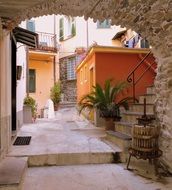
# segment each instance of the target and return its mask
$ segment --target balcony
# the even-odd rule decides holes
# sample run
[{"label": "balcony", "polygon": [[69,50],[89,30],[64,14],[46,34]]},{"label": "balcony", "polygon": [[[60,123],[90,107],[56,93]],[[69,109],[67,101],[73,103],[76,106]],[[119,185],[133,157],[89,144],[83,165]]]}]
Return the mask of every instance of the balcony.
[{"label": "balcony", "polygon": [[34,48],[29,48],[32,50],[50,52],[57,52],[57,46],[56,35],[51,33],[36,32],[38,35],[38,47]]}]

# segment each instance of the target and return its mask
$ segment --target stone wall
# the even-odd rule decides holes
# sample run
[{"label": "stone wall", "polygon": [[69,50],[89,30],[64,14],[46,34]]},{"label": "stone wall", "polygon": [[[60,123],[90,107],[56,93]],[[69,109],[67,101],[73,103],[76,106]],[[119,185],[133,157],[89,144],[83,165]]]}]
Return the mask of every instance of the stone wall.
[{"label": "stone wall", "polygon": [[67,80],[67,59],[69,58],[63,58],[59,60],[60,67],[59,65],[60,71],[60,79],[62,92],[64,96],[63,100],[65,101],[74,102],[76,101],[76,80]]},{"label": "stone wall", "polygon": [[112,0],[105,0],[99,1],[91,0],[87,1],[79,0],[58,0],[50,1],[50,0],[43,3],[37,4],[37,5],[21,11],[13,18],[12,22],[8,22],[7,27],[11,28],[15,26],[23,20],[28,19],[35,16],[40,16],[50,14],[63,14],[73,16],[85,16],[85,18],[91,17],[95,20],[102,20],[106,18],[110,18],[112,20],[112,24],[120,25],[123,27],[131,28],[137,32],[142,34],[142,36],[147,38],[153,48],[152,50],[158,62],[157,75],[155,82],[156,92],[157,97],[156,100],[156,105],[157,121],[161,128],[162,133],[161,136],[161,147],[164,153],[163,157],[163,161],[172,169],[172,123],[172,77],[172,37],[171,33],[172,27],[172,0],[121,0],[116,1]]}]

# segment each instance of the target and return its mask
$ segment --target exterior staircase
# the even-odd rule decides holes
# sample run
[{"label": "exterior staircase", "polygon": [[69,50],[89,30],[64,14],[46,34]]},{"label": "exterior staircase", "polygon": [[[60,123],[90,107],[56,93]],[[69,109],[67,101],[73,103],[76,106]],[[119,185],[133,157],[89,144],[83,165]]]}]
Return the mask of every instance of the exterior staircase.
[{"label": "exterior staircase", "polygon": [[109,142],[113,143],[119,147],[122,151],[120,155],[120,161],[122,162],[126,162],[128,157],[128,149],[131,144],[131,140],[132,140],[131,136],[132,126],[137,123],[138,123],[137,118],[141,117],[143,114],[144,106],[143,101],[144,103],[144,98],[146,98],[146,114],[149,116],[154,116],[154,103],[155,99],[154,86],[150,86],[146,88],[148,89],[147,90],[146,94],[139,96],[139,102],[137,103],[132,103],[134,104],[130,105],[129,110],[126,111],[122,113],[122,117],[121,121],[115,123],[114,131],[107,131],[107,133],[106,140],[111,141]]},{"label": "exterior staircase", "polygon": [[60,102],[59,107],[59,109],[63,109],[68,108],[76,107],[76,102],[72,102],[64,101],[62,102]]}]

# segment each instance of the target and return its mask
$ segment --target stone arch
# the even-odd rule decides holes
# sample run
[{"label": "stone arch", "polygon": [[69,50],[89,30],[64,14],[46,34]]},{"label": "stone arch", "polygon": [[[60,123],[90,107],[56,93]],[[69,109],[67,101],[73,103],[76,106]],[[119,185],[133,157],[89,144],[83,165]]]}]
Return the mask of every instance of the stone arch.
[{"label": "stone arch", "polygon": [[157,74],[155,81],[156,93],[157,97],[156,102],[156,110],[159,122],[162,128],[162,143],[164,154],[164,160],[170,167],[172,170],[172,148],[169,146],[172,142],[172,125],[171,127],[172,119],[172,49],[172,37],[171,33],[172,27],[172,0],[103,0],[88,0],[90,1],[82,0],[47,0],[40,3],[33,7],[28,8],[18,13],[18,16],[14,17],[11,21],[7,23],[7,28],[12,28],[25,19],[29,19],[33,17],[41,16],[49,14],[63,14],[73,16],[84,16],[86,20],[89,16],[95,20],[102,20],[106,18],[110,18],[112,20],[112,24],[121,25],[134,30],[140,33],[147,38],[152,46],[152,50],[156,58],[158,63]]}]

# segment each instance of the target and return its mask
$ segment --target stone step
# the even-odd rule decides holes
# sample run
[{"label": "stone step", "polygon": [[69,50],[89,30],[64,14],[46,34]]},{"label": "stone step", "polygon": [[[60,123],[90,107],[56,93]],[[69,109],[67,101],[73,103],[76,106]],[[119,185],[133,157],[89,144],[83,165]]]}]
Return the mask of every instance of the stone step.
[{"label": "stone step", "polygon": [[[138,121],[137,118],[141,118],[143,114],[144,113],[138,112],[132,112],[128,111],[124,113],[123,112],[122,119],[121,121],[135,124],[139,122]],[[147,116],[153,116],[155,115],[151,113],[147,113],[146,112]]]},{"label": "stone step", "polygon": [[115,157],[117,153],[115,152],[103,152],[99,151],[101,152],[97,152],[73,153],[68,153],[50,154],[34,155],[30,155],[28,158],[28,164],[30,167],[37,166],[62,166],[73,165],[92,164],[101,164],[114,163],[114,161],[118,158],[115,158]]},{"label": "stone step", "polygon": [[128,148],[130,147],[132,138],[131,137],[130,135],[127,135],[123,133],[115,131],[107,131],[106,134],[107,132],[107,137],[106,135],[107,140],[108,140],[114,143],[122,150],[122,153],[119,153],[120,158],[121,162],[126,162],[128,157]]},{"label": "stone step", "polygon": [[0,166],[0,190],[21,190],[22,188],[23,180],[25,173],[25,172],[27,168],[27,158],[25,157],[21,158],[11,157],[6,157],[5,159],[1,161]]},{"label": "stone step", "polygon": [[59,107],[59,109],[67,108],[76,107],[76,104],[78,103],[74,102],[60,102]]},{"label": "stone step", "polygon": [[146,90],[146,93],[149,94],[155,94],[155,87],[153,86],[148,86]]},{"label": "stone step", "polygon": [[[129,110],[133,112],[139,112],[143,113],[144,111],[144,104],[135,103],[135,104],[130,105],[130,106]],[[154,104],[146,104],[146,112],[148,113],[152,113],[153,115],[154,111]]]},{"label": "stone step", "polygon": [[131,135],[132,128],[133,124],[128,122],[124,122],[120,121],[122,122],[115,122],[115,131],[129,135]]},{"label": "stone step", "polygon": [[156,98],[155,94],[147,94],[139,96],[139,103],[142,103],[140,104],[144,103],[144,98],[146,98],[146,103],[149,104],[154,104],[155,102],[155,98]]}]

